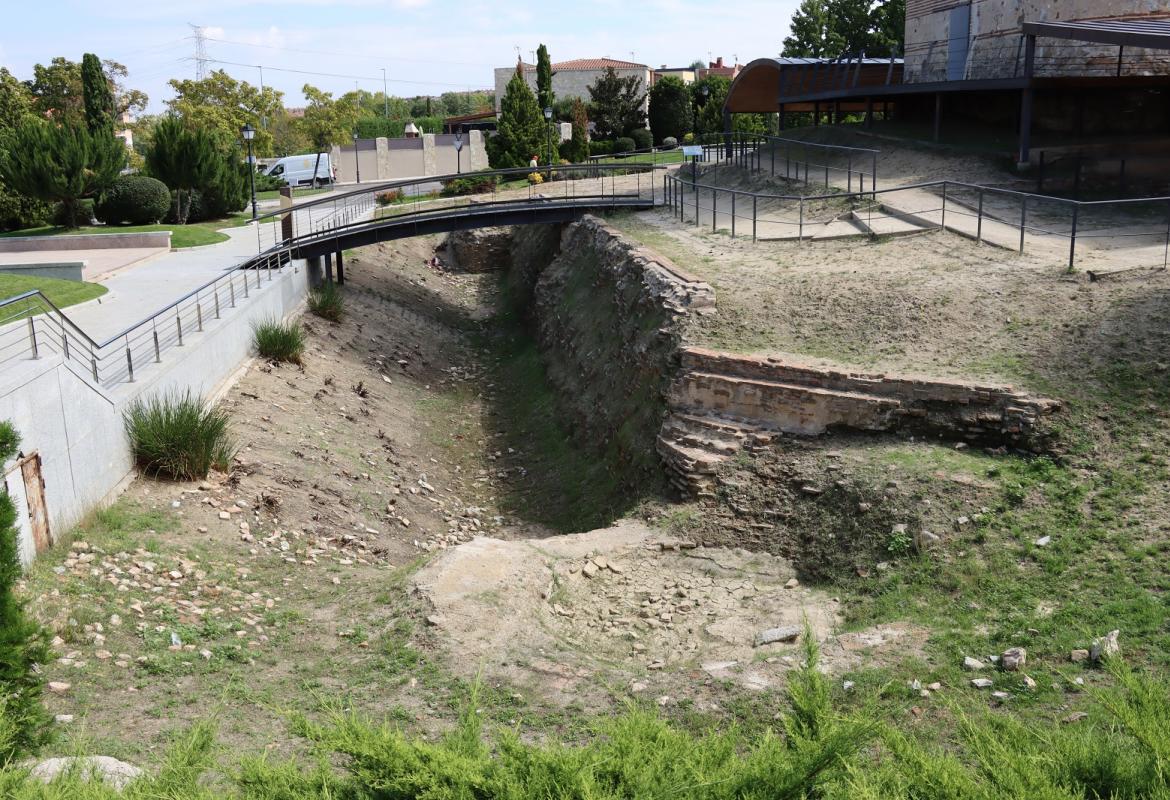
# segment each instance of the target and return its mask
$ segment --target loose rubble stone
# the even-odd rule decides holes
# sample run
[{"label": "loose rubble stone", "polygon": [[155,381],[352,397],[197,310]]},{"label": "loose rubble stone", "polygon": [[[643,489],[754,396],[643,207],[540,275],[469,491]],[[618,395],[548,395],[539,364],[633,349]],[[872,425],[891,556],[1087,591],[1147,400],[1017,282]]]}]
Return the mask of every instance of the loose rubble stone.
[{"label": "loose rubble stone", "polygon": [[971,685],[976,688],[983,689],[990,688],[993,684],[993,680],[986,678],[977,678],[970,681]]},{"label": "loose rubble stone", "polygon": [[1120,631],[1115,629],[1111,631],[1105,636],[1094,641],[1090,651],[1090,658],[1093,662],[1097,662],[1120,655],[1119,635]]},{"label": "loose rubble stone", "polygon": [[1065,724],[1070,724],[1078,722],[1088,718],[1088,714],[1085,712],[1081,712],[1074,712],[1063,718],[1062,718],[1061,722]]},{"label": "loose rubble stone", "polygon": [[1085,649],[1075,649],[1070,652],[1070,661],[1077,663],[1088,661],[1090,656],[1089,650]]},{"label": "loose rubble stone", "polygon": [[30,776],[45,783],[49,783],[62,774],[72,773],[84,780],[98,778],[113,788],[120,791],[144,773],[141,769],[131,764],[106,756],[90,756],[86,757],[68,757],[48,759],[37,764],[31,771]]},{"label": "loose rubble stone", "polygon": [[47,685],[48,692],[55,694],[63,694],[68,692],[71,688],[71,684],[67,682],[57,681],[50,681]]},{"label": "loose rubble stone", "polygon": [[966,655],[963,661],[963,668],[968,671],[978,671],[986,668],[986,664],[979,660]]},{"label": "loose rubble stone", "polygon": [[1021,647],[1014,647],[1004,651],[1001,657],[1001,665],[1005,671],[1018,671],[1024,667],[1026,660],[1026,649]]},{"label": "loose rubble stone", "polygon": [[761,646],[767,644],[779,642],[795,642],[802,632],[802,629],[798,626],[784,626],[760,631],[755,638],[755,646]]}]

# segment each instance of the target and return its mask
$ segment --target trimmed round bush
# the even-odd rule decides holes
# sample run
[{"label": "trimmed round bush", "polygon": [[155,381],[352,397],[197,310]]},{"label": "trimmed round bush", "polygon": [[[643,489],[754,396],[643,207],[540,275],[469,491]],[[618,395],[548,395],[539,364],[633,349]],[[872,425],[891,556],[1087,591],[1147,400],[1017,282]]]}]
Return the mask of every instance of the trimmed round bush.
[{"label": "trimmed round bush", "polygon": [[676,148],[678,145],[678,140],[674,137],[668,136],[663,139],[662,144],[663,148]]},{"label": "trimmed round bush", "polygon": [[630,137],[633,141],[636,149],[642,150],[651,148],[653,145],[653,135],[649,129],[643,128],[641,129],[636,129],[631,132]]},{"label": "trimmed round bush", "polygon": [[614,153],[617,154],[627,153],[636,149],[636,143],[631,137],[620,137],[615,140],[614,147]]},{"label": "trimmed round bush", "polygon": [[156,224],[167,215],[171,204],[171,194],[166,185],[157,179],[141,175],[131,175],[118,178],[103,194],[95,206],[96,215],[99,220],[111,225],[128,224],[135,225]]}]

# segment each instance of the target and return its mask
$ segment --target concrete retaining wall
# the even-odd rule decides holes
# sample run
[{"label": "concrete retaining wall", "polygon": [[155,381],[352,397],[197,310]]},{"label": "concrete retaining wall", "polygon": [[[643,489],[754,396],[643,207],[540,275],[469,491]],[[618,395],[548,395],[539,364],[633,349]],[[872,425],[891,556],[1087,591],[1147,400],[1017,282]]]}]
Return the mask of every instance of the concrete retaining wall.
[{"label": "concrete retaining wall", "polygon": [[[252,324],[266,318],[287,316],[301,305],[308,289],[304,264],[296,264],[258,290],[222,319],[205,321],[204,333],[189,334],[183,347],[168,350],[162,363],[138,370],[136,382],[105,390],[96,387],[72,364],[65,363],[59,355],[8,365],[0,376],[0,419],[12,421],[22,438],[22,452],[40,451],[50,530],[54,542],[64,536],[89,512],[113,500],[134,469],[122,420],[123,411],[137,398],[160,393],[190,391],[209,399],[222,390],[252,353]],[[22,513],[24,552],[31,552],[27,516]]]},{"label": "concrete retaining wall", "polygon": [[0,273],[12,274],[33,277],[78,281],[82,281],[84,270],[87,264],[85,260],[63,262],[0,263]]},{"label": "concrete retaining wall", "polygon": [[[441,144],[435,134],[425,134],[418,138],[393,140],[381,137],[373,141],[372,148],[370,140],[359,142],[359,156],[362,183],[382,182],[408,178],[457,173],[457,164],[465,172],[488,169],[488,161],[482,132],[475,130],[466,133],[461,154],[458,158],[453,144],[444,136]],[[354,151],[352,144],[342,147],[334,146],[331,156],[340,182],[354,182],[356,178]]]},{"label": "concrete retaining wall", "polygon": [[0,253],[72,250],[130,248],[171,248],[171,231],[154,231],[152,232],[134,232],[25,237],[8,237],[0,238]]}]

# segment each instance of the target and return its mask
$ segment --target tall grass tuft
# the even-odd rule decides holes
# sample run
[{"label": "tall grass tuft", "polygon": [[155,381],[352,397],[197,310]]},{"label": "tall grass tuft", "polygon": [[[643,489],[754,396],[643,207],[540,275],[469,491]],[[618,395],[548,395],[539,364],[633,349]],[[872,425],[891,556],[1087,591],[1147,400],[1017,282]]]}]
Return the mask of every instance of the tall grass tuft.
[{"label": "tall grass tuft", "polygon": [[181,480],[192,480],[205,477],[211,468],[226,469],[236,450],[230,436],[228,414],[223,410],[205,407],[201,399],[188,392],[179,394],[161,395],[135,401],[124,414],[124,421],[136,461],[142,473]]},{"label": "tall grass tuft", "polygon": [[304,333],[298,322],[284,323],[274,318],[254,325],[254,344],[260,356],[273,361],[301,364],[304,347]]},{"label": "tall grass tuft", "polygon": [[344,301],[340,291],[335,283],[327,282],[321,288],[311,291],[308,298],[308,308],[314,315],[333,322],[340,322],[344,315]]}]

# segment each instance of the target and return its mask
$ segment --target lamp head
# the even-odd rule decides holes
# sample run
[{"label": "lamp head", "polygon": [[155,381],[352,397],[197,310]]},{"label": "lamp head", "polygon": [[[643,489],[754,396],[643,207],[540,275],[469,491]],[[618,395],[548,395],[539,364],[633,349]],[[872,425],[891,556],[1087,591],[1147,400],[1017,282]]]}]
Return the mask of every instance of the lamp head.
[{"label": "lamp head", "polygon": [[553,115],[553,111],[551,107],[546,107],[543,111],[544,118],[548,121],[550,121]]},{"label": "lamp head", "polygon": [[249,121],[241,129],[241,134],[245,141],[249,141],[253,140],[256,130]]}]

